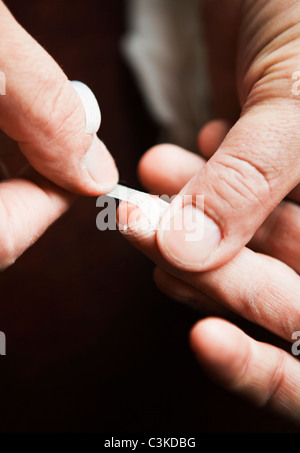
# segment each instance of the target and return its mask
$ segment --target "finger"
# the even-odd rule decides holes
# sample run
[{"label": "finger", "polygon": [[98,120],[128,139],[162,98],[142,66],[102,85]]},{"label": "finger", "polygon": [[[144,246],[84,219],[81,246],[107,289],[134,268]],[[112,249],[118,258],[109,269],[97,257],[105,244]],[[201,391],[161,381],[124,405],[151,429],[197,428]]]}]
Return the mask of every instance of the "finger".
[{"label": "finger", "polygon": [[[299,139],[296,124],[300,119],[293,104],[282,103],[278,102],[278,107],[261,105],[248,110],[240,119],[227,135],[220,148],[201,170],[189,182],[171,204],[169,211],[163,216],[158,235],[158,244],[162,253],[171,264],[179,268],[194,271],[202,271],[215,268],[229,261],[250,240],[257,229],[285,196],[298,184],[300,179],[298,143]],[[195,232],[193,241],[189,240],[191,229]],[[183,228],[176,228],[179,223],[183,223]]]},{"label": "finger", "polygon": [[176,194],[189,180],[196,172],[204,166],[205,161],[197,155],[177,146],[165,144],[154,147],[144,154],[139,163],[138,170],[138,174],[141,181],[145,188],[150,192],[156,195],[161,195],[165,194],[171,197]]},{"label": "finger", "polygon": [[201,153],[207,160],[211,158],[215,153],[221,145],[226,136],[230,129],[230,123],[225,120],[213,120],[205,125],[200,131],[198,135],[198,148]]},{"label": "finger", "polygon": [[[131,244],[140,250],[155,262],[162,264],[163,260],[157,246],[154,231],[147,229],[150,225],[144,215],[139,208],[130,203],[122,202],[117,212],[117,220],[119,229]],[[167,295],[179,302],[190,305],[199,310],[209,310],[210,315],[213,313],[221,315],[228,314],[228,311],[214,300],[190,285],[175,277],[160,267],[156,267],[153,274],[154,280],[159,289]]]},{"label": "finger", "polygon": [[[198,135],[198,146],[199,150],[205,159],[210,159],[215,153],[221,145],[223,141],[228,133],[231,127],[229,122],[225,120],[213,120],[205,125],[200,131]],[[287,198],[300,204],[300,185],[297,185],[287,196]],[[193,175],[191,173],[191,178]]]},{"label": "finger", "polygon": [[[248,245],[255,250],[281,260],[300,274],[300,207],[296,204],[284,201],[272,212],[255,234]],[[156,194],[161,195],[167,192],[167,188],[170,187],[168,195],[173,195],[181,191],[183,185],[194,175],[197,167],[200,168],[204,165],[202,160],[193,154],[181,148],[175,147],[172,145],[161,145],[149,150],[141,161],[140,172],[140,178],[143,185],[146,181],[147,188],[151,191],[155,188]],[[218,122],[207,126],[208,132],[218,132],[218,128],[223,126]]]},{"label": "finger", "polygon": [[177,301],[188,305],[198,310],[205,311],[206,313],[222,315],[228,315],[228,311],[214,300],[177,278],[160,268],[156,267],[153,274],[154,280],[159,289],[168,296]]},{"label": "finger", "polygon": [[255,341],[235,326],[226,321],[210,318],[199,322],[193,329],[191,333],[191,345],[199,362],[211,376],[226,388],[242,396],[247,398],[260,407],[267,407],[300,423],[300,387],[299,383],[300,365],[298,361],[282,350],[267,344]]},{"label": "finger", "polygon": [[[204,165],[206,161],[195,154],[175,145],[164,144],[155,146],[146,152],[139,162],[138,171],[139,178],[146,189],[150,192],[157,195],[161,195],[165,194],[171,197],[179,192],[183,187]],[[200,149],[205,157],[208,158],[214,153],[228,131],[229,123],[221,121],[213,121],[209,123],[200,131],[198,140]]]},{"label": "finger", "polygon": [[5,133],[18,142],[20,148],[32,166],[43,175],[65,189],[87,195],[97,195],[108,192],[117,182],[118,176],[114,161],[104,145],[95,135],[100,125],[99,109],[92,93],[87,87],[81,84],[72,85],[61,69],[47,53],[15,20],[1,1],[0,4],[0,65],[1,73],[5,74],[6,95],[0,97],[0,127]]},{"label": "finger", "polygon": [[0,269],[4,270],[15,262],[17,258],[39,238],[51,224],[61,216],[66,211],[73,201],[74,197],[56,186],[34,172],[27,175],[28,179],[18,178],[0,182]]},{"label": "finger", "polygon": [[300,280],[298,275],[290,268],[276,259],[256,253],[245,247],[238,255],[228,263],[213,271],[195,273],[178,271],[172,271],[172,274],[193,286],[224,305],[228,309],[261,326],[289,341],[293,332],[299,330],[300,308],[298,293],[300,289]]},{"label": "finger", "polygon": [[126,228],[122,226],[121,231],[130,242],[134,246],[165,271],[221,304],[228,309],[290,341],[293,332],[299,330],[300,308],[299,294],[300,290],[300,278],[293,270],[283,263],[273,258],[256,253],[246,247],[228,263],[214,270],[203,272],[197,272],[183,271],[171,265],[161,254],[156,239],[156,235],[152,225],[139,208],[123,202],[119,208],[118,216],[122,218]]}]

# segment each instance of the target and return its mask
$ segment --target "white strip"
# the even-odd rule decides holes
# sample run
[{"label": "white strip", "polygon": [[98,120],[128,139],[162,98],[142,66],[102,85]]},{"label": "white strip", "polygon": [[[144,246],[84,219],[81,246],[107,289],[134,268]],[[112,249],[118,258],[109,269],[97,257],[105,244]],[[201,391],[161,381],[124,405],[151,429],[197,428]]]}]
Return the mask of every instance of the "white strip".
[{"label": "white strip", "polygon": [[83,83],[78,81],[72,81],[71,83],[79,96],[85,109],[86,115],[86,126],[85,133],[96,134],[100,128],[101,122],[101,113],[99,105],[95,96],[91,89]]},{"label": "white strip", "polygon": [[160,218],[169,206],[169,203],[157,197],[152,196],[146,193],[118,184],[114,188],[114,189],[105,195],[115,198],[119,200],[128,202],[133,204],[139,207],[147,217],[150,222],[153,229],[157,229]]}]

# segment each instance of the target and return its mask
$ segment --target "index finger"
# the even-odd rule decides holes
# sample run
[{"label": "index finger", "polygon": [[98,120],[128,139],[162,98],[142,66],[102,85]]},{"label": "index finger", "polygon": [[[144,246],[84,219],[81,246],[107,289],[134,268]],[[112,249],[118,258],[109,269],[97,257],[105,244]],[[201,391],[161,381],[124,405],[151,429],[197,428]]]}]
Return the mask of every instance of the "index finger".
[{"label": "index finger", "polygon": [[131,243],[158,265],[172,275],[202,292],[207,296],[221,303],[227,308],[277,334],[290,341],[294,331],[300,330],[300,279],[296,272],[286,265],[276,259],[254,252],[246,247],[228,263],[215,270],[203,272],[195,272],[183,271],[173,266],[167,262],[160,252],[157,242],[155,231],[150,231],[146,234],[145,229],[146,221],[145,216],[140,209],[126,203],[122,203],[119,208],[119,217],[124,221],[127,217],[128,221],[125,229],[121,228],[122,232]]}]

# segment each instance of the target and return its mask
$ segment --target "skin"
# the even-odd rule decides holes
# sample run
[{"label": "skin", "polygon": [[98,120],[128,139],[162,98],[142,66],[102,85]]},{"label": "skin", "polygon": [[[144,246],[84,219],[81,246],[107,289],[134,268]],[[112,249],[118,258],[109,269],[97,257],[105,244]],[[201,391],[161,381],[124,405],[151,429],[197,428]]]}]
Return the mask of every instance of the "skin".
[{"label": "skin", "polygon": [[[299,191],[300,173],[300,138],[299,125],[300,119],[299,100],[293,75],[300,69],[300,5],[298,1],[266,0],[210,0],[205,2],[204,11],[214,114],[216,118],[224,118],[231,127],[211,158],[180,190],[180,200],[185,195],[205,195],[204,211],[207,217],[214,222],[218,229],[205,229],[203,237],[189,247],[184,239],[185,233],[169,228],[169,211],[161,222],[167,226],[159,231],[157,241],[160,251],[167,261],[182,270],[203,271],[214,269],[232,259],[251,239],[256,231],[280,202],[293,190]],[[183,200],[178,203],[176,199],[170,209],[175,209],[175,203],[181,207],[192,202]]]},{"label": "skin", "polygon": [[196,324],[190,335],[191,346],[199,362],[212,378],[228,389],[248,399],[259,406],[267,406],[299,424],[300,420],[300,364],[293,355],[273,345],[259,342],[248,336],[231,322],[219,318],[229,312],[236,313],[276,334],[289,342],[293,342],[293,333],[300,331],[300,206],[300,166],[299,97],[295,89],[293,75],[300,67],[300,6],[298,1],[235,0],[205,1],[204,12],[215,117],[225,119],[207,124],[199,133],[198,144],[203,158],[172,145],[160,145],[148,151],[139,164],[139,176],[146,189],[154,194],[205,195],[205,214],[219,226],[221,240],[217,245],[207,236],[190,247],[184,242],[182,231],[169,231],[166,212],[157,231],[145,230],[145,218],[138,208],[124,203],[120,206],[121,219],[127,218],[127,230],[121,229],[126,238],[156,264],[154,279],[162,291],[179,301],[189,303],[196,307],[205,306],[210,316]]},{"label": "skin", "polygon": [[[157,264],[155,279],[159,286],[175,298],[200,304],[221,305],[261,325],[287,340],[291,340],[292,333],[299,328],[300,305],[299,300],[299,205],[300,160],[299,153],[299,100],[292,91],[292,74],[300,69],[300,6],[297,1],[209,0],[205,8],[215,111],[228,121],[231,127],[228,133],[226,123],[212,123],[200,134],[199,141],[207,161],[174,147],[163,156],[161,147],[151,150],[142,161],[139,170],[146,187],[156,193],[205,194],[205,213],[219,226],[221,241],[215,251],[205,250],[205,244],[200,244],[193,256],[181,246],[182,254],[171,247],[179,241],[168,237],[162,228],[157,232],[139,230],[137,219],[144,215],[129,205],[127,238]],[[33,169],[0,184],[0,207],[1,221],[0,268],[7,267],[44,232],[47,227],[66,210],[72,201],[69,191],[89,195],[101,195],[115,185],[118,177],[114,164],[103,144],[98,143],[97,174],[90,172],[84,162],[93,137],[85,132],[85,114],[79,99],[65,75],[52,59],[17,23],[0,1],[0,68],[6,74],[7,94],[0,97],[0,128],[17,143]],[[191,334],[191,345],[199,361],[211,375],[229,389],[247,397],[259,405],[267,405],[298,422],[300,418],[300,365],[294,357],[271,345],[260,343],[250,338],[232,324],[220,319],[209,318],[196,325]],[[292,201],[281,201],[288,195]],[[136,221],[130,223],[131,213]]]},{"label": "skin", "polygon": [[0,269],[6,269],[71,205],[74,196],[69,193],[97,196],[108,192],[118,182],[118,174],[114,161],[102,142],[98,139],[93,140],[93,134],[85,133],[86,121],[86,114],[80,99],[67,77],[52,58],[15,20],[4,4],[0,0],[0,70],[5,76],[6,94],[0,96],[0,129],[19,144],[19,148],[28,161],[28,169],[20,174],[7,175],[3,161],[0,166],[0,176],[5,179],[0,183]]},{"label": "skin", "polygon": [[[157,230],[145,229],[146,219],[143,212],[135,206],[123,202],[119,208],[119,217],[126,223],[127,229],[120,225],[120,230],[129,242],[155,263],[154,279],[159,288],[170,297],[204,311],[209,317],[201,321],[193,328],[190,338],[191,346],[200,364],[212,378],[229,390],[249,399],[259,406],[266,406],[299,423],[300,419],[300,364],[292,355],[272,345],[258,342],[248,336],[232,323],[219,317],[234,318],[230,313],[236,313],[262,326],[288,341],[292,342],[292,333],[299,330],[300,309],[299,294],[300,289],[299,262],[295,258],[300,253],[300,209],[297,203],[287,200],[280,204],[256,233],[248,247],[243,248],[231,261],[215,270],[202,272],[185,271],[171,265],[161,253],[157,241]],[[205,165],[204,158],[172,145],[161,145],[149,150],[140,163],[139,172],[141,180],[152,193],[162,194],[178,192],[195,171]],[[203,154],[210,154],[213,148],[213,139],[220,138],[224,129],[224,123],[214,122],[205,127],[198,137],[203,146]]]}]

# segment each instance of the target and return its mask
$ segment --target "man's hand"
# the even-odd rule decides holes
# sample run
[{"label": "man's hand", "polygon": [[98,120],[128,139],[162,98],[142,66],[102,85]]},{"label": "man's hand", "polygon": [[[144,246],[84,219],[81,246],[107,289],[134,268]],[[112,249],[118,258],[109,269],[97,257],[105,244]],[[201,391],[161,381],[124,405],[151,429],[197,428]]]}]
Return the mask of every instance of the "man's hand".
[{"label": "man's hand", "polygon": [[[229,120],[233,125],[220,144],[217,151],[181,190],[179,195],[183,201],[183,205],[174,200],[173,205],[163,218],[162,225],[157,238],[160,251],[169,263],[183,270],[204,271],[214,269],[232,259],[251,239],[259,227],[274,209],[300,182],[300,97],[295,95],[293,75],[300,70],[300,3],[294,0],[281,1],[249,0],[207,0],[205,4],[205,23],[207,27],[207,39],[216,115]],[[199,240],[191,242],[186,242],[186,231],[174,228],[179,218],[192,210],[199,223]],[[196,208],[196,195],[204,195],[204,217],[202,206]],[[189,201],[185,202],[184,195],[190,195]],[[241,106],[241,116],[235,118]],[[201,227],[204,223],[204,236]]]},{"label": "man's hand", "polygon": [[1,85],[5,84],[5,90],[1,90],[0,101],[0,129],[18,143],[20,149],[30,164],[38,174],[31,169],[29,179],[25,175],[0,183],[0,268],[4,268],[11,264],[20,254],[42,234],[49,225],[66,210],[72,199],[68,191],[78,194],[96,196],[106,193],[117,183],[118,174],[114,161],[104,145],[96,136],[97,130],[91,130],[85,108],[78,93],[61,69],[40,45],[17,23],[3,3],[0,0],[0,59]]},{"label": "man's hand", "polygon": [[[143,158],[139,167],[140,179],[149,192],[157,194],[179,195],[163,217],[158,232],[145,230],[146,218],[139,208],[121,203],[119,213],[123,223],[127,215],[127,230],[119,226],[129,241],[157,264],[154,274],[157,285],[171,297],[198,306],[204,305],[218,312],[220,306],[262,326],[288,341],[292,341],[300,329],[300,260],[300,151],[300,117],[299,98],[293,87],[295,81],[294,74],[300,70],[300,6],[298,1],[232,0],[207,0],[205,4],[208,43],[216,116],[230,121],[212,122],[203,129],[198,137],[201,150],[207,160],[176,147],[163,145],[152,149]],[[250,338],[232,324],[216,318],[208,318],[196,325],[191,334],[191,344],[200,363],[216,379],[229,389],[247,397],[260,406],[267,405],[300,423],[300,363],[286,352],[271,345],[258,342]],[[204,228],[195,229],[200,232],[198,242],[185,240],[190,231],[178,228],[184,218],[184,211],[190,216],[191,210]],[[196,210],[196,195],[204,195],[204,212]],[[184,195],[191,195],[186,205]]]},{"label": "man's hand", "polygon": [[[159,251],[156,231],[146,229],[147,221],[141,209],[126,203],[121,204],[119,210],[119,218],[126,221],[127,229],[120,225],[120,229],[129,241],[156,263],[154,278],[159,288],[172,298],[199,308],[204,307],[207,314],[222,316],[231,312],[237,313],[251,321],[260,325],[288,341],[292,341],[292,334],[300,330],[300,278],[298,274],[300,270],[299,256],[300,252],[300,206],[292,201],[283,201],[268,218],[255,234],[248,248],[244,247],[231,261],[215,270],[200,272],[185,271],[171,265]],[[215,379],[227,388],[249,398],[260,406],[266,405],[295,420],[300,421],[300,365],[295,358],[284,351],[273,346],[255,341],[232,324],[219,319],[209,318],[199,322],[191,332],[191,344],[200,363]],[[161,145],[152,149],[141,159],[139,173],[141,181],[151,193],[172,195],[178,193],[190,178],[206,164],[204,159],[192,153],[171,145]],[[214,122],[204,127],[199,136],[202,154],[209,158],[217,148],[227,132],[227,125],[223,122]],[[297,194],[289,194],[297,201]]]}]

